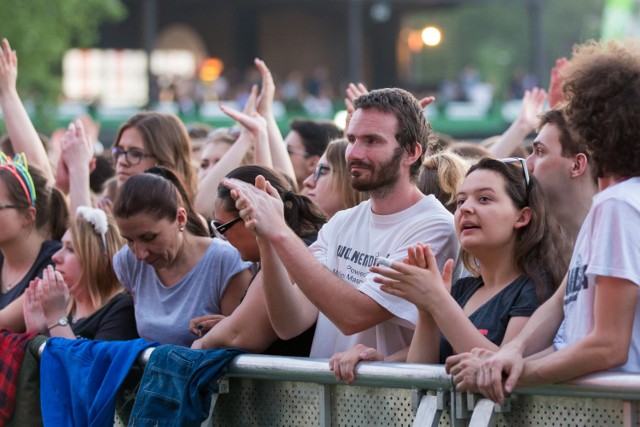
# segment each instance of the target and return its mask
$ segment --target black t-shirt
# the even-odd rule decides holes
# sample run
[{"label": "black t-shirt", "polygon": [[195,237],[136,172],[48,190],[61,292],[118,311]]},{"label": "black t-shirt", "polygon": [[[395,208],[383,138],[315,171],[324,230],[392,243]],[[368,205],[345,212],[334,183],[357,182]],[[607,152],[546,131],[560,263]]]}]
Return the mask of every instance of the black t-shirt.
[{"label": "black t-shirt", "polygon": [[129,340],[139,338],[136,326],[133,301],[132,297],[127,293],[123,292],[118,294],[93,314],[70,324],[75,336],[89,339],[110,341],[115,340]]},{"label": "black t-shirt", "polygon": [[[48,240],[43,242],[43,243],[35,261],[27,273],[22,280],[6,293],[0,293],[0,309],[4,309],[8,305],[24,293],[29,284],[29,282],[37,277],[42,278],[42,272],[47,266],[53,264],[51,258],[55,252],[59,250],[61,246],[61,242],[57,241]],[[4,256],[0,251],[0,272],[4,262]]]},{"label": "black t-shirt", "polygon": [[[285,356],[305,357],[309,356],[311,347],[315,333],[316,324],[315,324],[299,335],[289,340],[284,340],[278,339],[267,348],[262,354]],[[302,239],[308,247],[317,239],[317,233],[302,238]]]},{"label": "black t-shirt", "polygon": [[[531,316],[538,306],[535,289],[535,285],[527,276],[520,276],[471,314],[469,318],[476,328],[488,339],[496,345],[500,345],[504,337],[508,323],[511,317],[524,316]],[[462,308],[470,298],[483,284],[482,278],[467,277],[458,280],[452,288],[451,295]],[[456,354],[446,339],[441,333],[440,348],[440,363],[444,363],[447,357]]]}]

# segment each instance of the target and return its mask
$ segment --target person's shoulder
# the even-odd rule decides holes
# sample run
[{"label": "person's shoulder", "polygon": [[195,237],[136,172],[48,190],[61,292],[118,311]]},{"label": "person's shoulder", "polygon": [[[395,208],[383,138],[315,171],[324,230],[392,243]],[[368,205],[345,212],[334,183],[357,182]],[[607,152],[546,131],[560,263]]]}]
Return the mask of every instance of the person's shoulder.
[{"label": "person's shoulder", "polygon": [[111,299],[107,304],[113,307],[123,308],[124,307],[133,306],[134,304],[132,296],[127,292],[123,291],[115,295]]},{"label": "person's shoulder", "polygon": [[609,187],[596,194],[593,199],[593,206],[597,206],[601,204],[609,203],[617,201],[622,202],[629,203],[637,205],[640,201],[640,177],[632,177]]}]

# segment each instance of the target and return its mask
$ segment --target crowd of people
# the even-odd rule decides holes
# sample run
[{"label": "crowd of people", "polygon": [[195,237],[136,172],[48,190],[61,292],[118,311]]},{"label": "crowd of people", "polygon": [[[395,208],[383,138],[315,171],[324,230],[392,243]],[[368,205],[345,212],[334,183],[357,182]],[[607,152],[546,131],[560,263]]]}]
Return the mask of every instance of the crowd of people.
[{"label": "crowd of people", "polygon": [[[81,119],[71,122],[55,148],[42,142],[16,91],[17,55],[3,39],[0,55],[0,103],[8,136],[0,156],[0,326],[16,334],[37,334],[71,340],[124,341],[137,339],[199,351],[232,347],[263,354],[326,358],[337,379],[353,383],[360,360],[445,364],[459,390],[479,392],[499,403],[517,387],[564,381],[601,370],[640,371],[640,314],[638,297],[640,246],[640,121],[632,104],[640,101],[640,44],[588,42],[575,48],[571,59],[558,61],[552,71],[549,93],[537,87],[524,93],[521,113],[505,133],[479,144],[456,142],[434,132],[423,110],[434,98],[420,99],[399,88],[368,89],[362,84],[350,84],[345,102],[349,116],[344,130],[324,121],[294,120],[286,137],[281,134],[272,111],[276,87],[265,62],[255,59],[262,85],[252,87],[243,111],[220,107],[238,126],[208,131],[197,143],[177,116],[150,111],[137,114],[123,123],[106,158],[94,153],[95,140]],[[526,138],[535,128],[537,135],[530,145]]]}]

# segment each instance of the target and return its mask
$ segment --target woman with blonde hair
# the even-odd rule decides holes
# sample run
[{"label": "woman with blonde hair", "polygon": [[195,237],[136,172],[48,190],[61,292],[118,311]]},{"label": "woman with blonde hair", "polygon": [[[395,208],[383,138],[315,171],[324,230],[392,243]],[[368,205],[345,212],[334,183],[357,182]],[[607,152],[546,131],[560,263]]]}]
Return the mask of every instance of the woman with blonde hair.
[{"label": "woman with blonde hair", "polygon": [[421,172],[418,183],[418,188],[425,194],[433,194],[451,213],[455,213],[456,207],[455,201],[458,190],[465,178],[469,165],[466,160],[454,152],[448,151],[442,151],[425,158],[423,163]]},{"label": "woman with blonde hair", "polygon": [[112,259],[123,243],[115,223],[100,209],[82,206],[77,209],[76,217],[62,239],[62,248],[52,256],[55,266],[55,270],[51,265],[44,270],[42,279],[33,280],[25,293],[24,308],[25,319],[28,331],[73,339],[77,337],[102,340],[125,340],[137,338],[133,301],[118,281],[113,268]]}]

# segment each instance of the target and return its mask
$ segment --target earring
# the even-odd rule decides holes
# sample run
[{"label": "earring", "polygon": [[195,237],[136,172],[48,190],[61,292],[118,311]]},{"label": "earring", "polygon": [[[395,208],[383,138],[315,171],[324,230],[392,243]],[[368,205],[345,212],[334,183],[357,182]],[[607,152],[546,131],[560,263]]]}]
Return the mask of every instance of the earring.
[{"label": "earring", "polygon": [[184,230],[184,226],[180,226],[179,229],[180,232],[183,232]]}]

